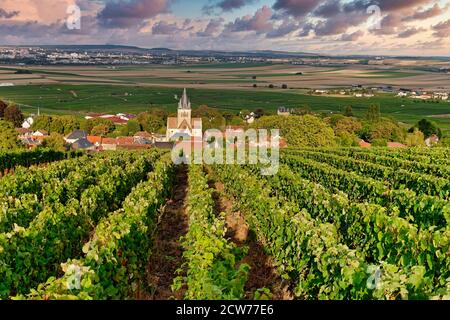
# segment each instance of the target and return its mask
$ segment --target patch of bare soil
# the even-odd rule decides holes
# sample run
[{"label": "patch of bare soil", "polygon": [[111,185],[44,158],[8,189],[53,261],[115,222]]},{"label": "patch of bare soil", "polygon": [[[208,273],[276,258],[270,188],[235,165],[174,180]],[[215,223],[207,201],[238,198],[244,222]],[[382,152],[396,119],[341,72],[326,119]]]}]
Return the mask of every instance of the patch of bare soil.
[{"label": "patch of bare soil", "polygon": [[279,275],[271,257],[265,253],[263,248],[256,238],[251,232],[243,214],[234,209],[233,202],[224,195],[224,187],[222,183],[209,180],[210,187],[216,190],[213,196],[215,201],[217,213],[224,212],[226,213],[227,232],[226,236],[239,247],[248,246],[248,253],[241,262],[250,265],[249,276],[245,287],[246,293],[245,299],[249,300],[254,299],[255,292],[259,289],[266,288],[270,290],[271,296],[270,298],[274,300],[293,300],[293,295],[288,283]]},{"label": "patch of bare soil", "polygon": [[152,254],[148,263],[148,277],[147,275],[148,286],[146,290],[145,299],[150,300],[167,300],[174,299],[179,300],[183,299],[185,290],[181,290],[173,292],[171,288],[174,279],[177,275],[176,272],[181,266],[183,262],[183,250],[179,239],[186,234],[188,229],[188,216],[186,210],[186,199],[188,187],[187,174],[187,166],[178,167],[176,178],[176,182],[173,188],[171,198],[167,203],[160,217],[160,218],[153,244]]}]

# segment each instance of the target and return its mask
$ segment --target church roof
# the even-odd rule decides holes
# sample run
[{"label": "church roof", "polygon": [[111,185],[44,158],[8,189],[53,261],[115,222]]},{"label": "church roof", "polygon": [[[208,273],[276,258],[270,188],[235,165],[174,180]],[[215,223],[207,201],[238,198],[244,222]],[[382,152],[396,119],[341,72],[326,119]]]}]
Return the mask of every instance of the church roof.
[{"label": "church roof", "polygon": [[[179,128],[178,123],[178,118],[176,117],[168,117],[167,122],[167,128],[170,129],[177,129]],[[194,125],[196,121],[202,122],[202,118],[191,118],[190,128],[191,126],[191,129]],[[183,124],[182,122],[181,126]]]}]

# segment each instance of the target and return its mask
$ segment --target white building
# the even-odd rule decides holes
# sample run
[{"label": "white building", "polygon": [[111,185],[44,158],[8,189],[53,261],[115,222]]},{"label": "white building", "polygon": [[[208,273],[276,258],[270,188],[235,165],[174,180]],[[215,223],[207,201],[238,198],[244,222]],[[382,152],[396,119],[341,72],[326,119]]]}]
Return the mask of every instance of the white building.
[{"label": "white building", "polygon": [[34,122],[34,119],[31,117],[29,117],[25,119],[22,125],[22,128],[29,129],[30,129]]},{"label": "white building", "polygon": [[191,104],[188,98],[187,93],[185,88],[183,94],[183,95],[179,102],[178,109],[178,113],[177,118],[173,117],[169,117],[167,120],[167,131],[166,135],[168,140],[176,140],[181,137],[189,137],[193,140],[202,140],[202,118],[192,118],[192,113]]}]

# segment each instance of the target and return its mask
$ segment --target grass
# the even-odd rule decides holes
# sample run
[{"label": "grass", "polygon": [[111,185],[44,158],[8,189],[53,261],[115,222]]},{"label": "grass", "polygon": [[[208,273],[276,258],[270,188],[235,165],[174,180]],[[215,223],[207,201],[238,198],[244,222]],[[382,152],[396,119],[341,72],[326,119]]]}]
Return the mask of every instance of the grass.
[{"label": "grass", "polygon": [[[170,111],[175,111],[177,106],[175,95],[180,96],[183,88],[167,88],[86,84],[80,85],[58,85],[37,85],[6,87],[0,87],[0,97],[20,104],[25,112],[35,113],[39,106],[42,112],[50,114],[78,114],[88,112],[129,112],[138,113],[146,110],[151,106],[157,106],[166,108]],[[301,94],[295,90],[283,90],[279,89],[269,90],[260,88],[253,90],[232,90],[190,89],[188,93],[194,107],[204,104],[223,110],[237,112],[243,109],[253,110],[259,108],[273,112],[280,106],[291,107],[299,107],[307,105],[316,112],[335,113],[343,111],[347,105],[351,105],[356,116],[363,117],[369,105],[373,103],[380,104],[383,115],[392,117],[399,121],[412,124],[427,116],[444,114],[448,113],[450,103],[446,102],[434,103],[397,98],[392,95],[383,95],[370,98],[313,96]],[[445,129],[450,130],[450,119],[444,119],[432,118]],[[70,91],[76,92],[76,98]]]}]

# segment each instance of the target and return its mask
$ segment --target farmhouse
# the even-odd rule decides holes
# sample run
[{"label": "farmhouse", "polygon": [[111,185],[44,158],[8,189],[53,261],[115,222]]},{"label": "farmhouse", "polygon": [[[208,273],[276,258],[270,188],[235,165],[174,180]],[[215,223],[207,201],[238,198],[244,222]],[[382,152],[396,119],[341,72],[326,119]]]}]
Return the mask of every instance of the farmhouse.
[{"label": "farmhouse", "polygon": [[76,141],[76,142],[72,144],[72,148],[75,150],[80,150],[95,151],[96,147],[95,144],[91,143],[87,138],[81,138]]},{"label": "farmhouse", "polygon": [[87,133],[83,130],[76,130],[64,138],[64,139],[67,143],[72,144],[76,142],[80,139],[87,139]]},{"label": "farmhouse", "polygon": [[183,94],[183,95],[179,102],[178,109],[178,113],[177,118],[173,117],[169,117],[167,120],[167,140],[173,140],[179,137],[188,137],[195,141],[197,139],[202,140],[202,118],[191,118],[191,103],[188,98],[187,93],[185,88]]}]

